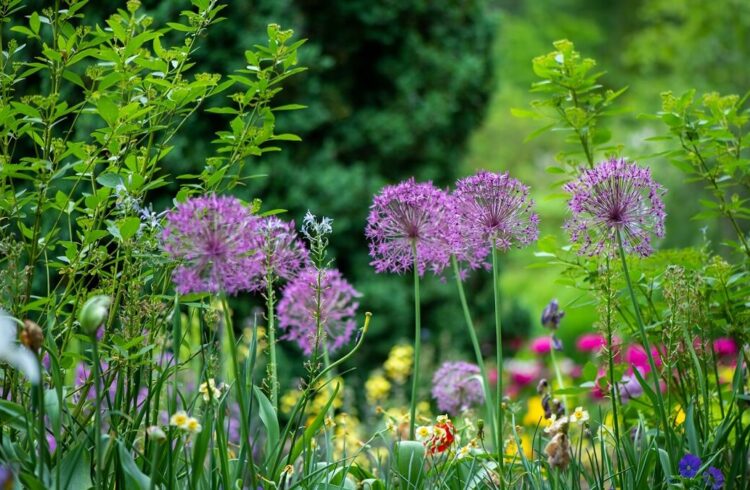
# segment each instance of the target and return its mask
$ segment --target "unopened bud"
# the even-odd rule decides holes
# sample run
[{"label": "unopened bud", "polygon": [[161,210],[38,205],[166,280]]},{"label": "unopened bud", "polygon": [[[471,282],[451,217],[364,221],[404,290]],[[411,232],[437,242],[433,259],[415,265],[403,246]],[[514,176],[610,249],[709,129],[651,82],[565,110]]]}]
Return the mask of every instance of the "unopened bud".
[{"label": "unopened bud", "polygon": [[97,295],[88,299],[80,311],[79,316],[79,320],[81,328],[84,332],[90,335],[94,335],[99,327],[104,323],[107,318],[109,307],[111,303],[111,297],[104,295]]},{"label": "unopened bud", "polygon": [[149,439],[159,442],[166,440],[166,435],[162,428],[158,426],[151,426],[146,429],[146,433]]},{"label": "unopened bud", "polygon": [[20,340],[22,344],[35,353],[39,353],[44,340],[44,335],[40,326],[31,320],[26,319],[24,322],[24,326],[20,334]]}]

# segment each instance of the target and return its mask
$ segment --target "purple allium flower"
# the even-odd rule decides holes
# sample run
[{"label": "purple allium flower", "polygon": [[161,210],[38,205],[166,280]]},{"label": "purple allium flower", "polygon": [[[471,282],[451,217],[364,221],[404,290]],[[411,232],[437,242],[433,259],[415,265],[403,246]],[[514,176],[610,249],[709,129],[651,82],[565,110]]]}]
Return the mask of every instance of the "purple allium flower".
[{"label": "purple allium flower", "polygon": [[695,477],[702,463],[701,459],[698,456],[688,453],[679,461],[678,466],[680,475],[685,478],[691,478]]},{"label": "purple allium flower", "polygon": [[442,364],[433,377],[432,397],[436,400],[438,408],[441,412],[446,412],[454,416],[474,405],[484,403],[484,394],[481,382],[479,367],[474,364],[461,361],[453,362],[449,361]]},{"label": "purple allium flower", "polygon": [[709,487],[713,490],[720,490],[724,485],[725,479],[723,474],[719,468],[711,466],[706,471],[703,476],[704,481],[705,485]]},{"label": "purple allium flower", "polygon": [[416,249],[418,274],[423,275],[428,266],[435,273],[442,271],[449,262],[452,244],[453,229],[449,215],[449,199],[447,194],[429,182],[417,183],[412,178],[396,185],[386,186],[374,198],[371,206],[365,233],[369,241],[370,257],[377,273],[390,272],[401,273],[412,269],[414,265],[414,246]]},{"label": "purple allium flower", "polygon": [[[306,355],[311,355],[315,347],[316,323],[315,315],[316,305],[316,290],[318,271],[312,267],[303,271],[285,287],[278,305],[279,327],[286,333],[280,338],[296,342]],[[356,328],[354,317],[359,306],[355,299],[361,295],[346,281],[337,269],[326,269],[322,271],[320,296],[321,322],[329,352],[334,352],[349,342]]]},{"label": "purple allium flower", "polygon": [[223,291],[232,294],[244,289],[249,289],[252,281],[261,271],[257,250],[258,238],[257,231],[259,221],[243,203],[234,197],[212,195],[188,199],[167,214],[167,223],[162,234],[164,248],[168,254],[183,263],[174,272],[173,277],[178,293],[205,292],[215,293]]},{"label": "purple allium flower", "polygon": [[485,258],[489,253],[493,244],[500,250],[507,250],[515,245],[519,247],[528,245],[538,238],[538,216],[531,211],[534,202],[529,198],[529,188],[510,176],[507,172],[503,174],[481,171],[475,175],[459,180],[452,195],[456,224],[456,230],[461,239],[456,257],[471,263],[472,259],[467,260],[466,253],[475,260]]},{"label": "purple allium flower", "polygon": [[259,227],[261,264],[263,272],[252,284],[252,289],[257,291],[265,289],[267,285],[266,275],[270,273],[274,279],[278,278],[288,281],[292,280],[302,270],[309,265],[309,255],[307,249],[297,233],[293,222],[286,222],[275,216],[269,216],[262,219]]},{"label": "purple allium flower", "polygon": [[619,229],[625,251],[647,256],[652,252],[651,239],[652,233],[658,237],[664,237],[664,227],[665,211],[661,196],[666,191],[652,179],[650,169],[640,167],[623,159],[613,159],[598,164],[595,168],[585,171],[579,179],[565,185],[564,189],[572,194],[569,204],[573,216],[564,224],[570,234],[571,240],[580,244],[580,254],[597,255],[606,250],[611,253],[615,250],[616,234]]}]

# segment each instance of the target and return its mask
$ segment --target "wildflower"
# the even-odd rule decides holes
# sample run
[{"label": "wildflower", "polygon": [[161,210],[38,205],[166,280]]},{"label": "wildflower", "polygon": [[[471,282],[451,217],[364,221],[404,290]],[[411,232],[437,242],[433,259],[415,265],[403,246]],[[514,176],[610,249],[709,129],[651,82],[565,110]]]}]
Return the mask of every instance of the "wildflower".
[{"label": "wildflower", "polygon": [[479,375],[480,371],[479,367],[473,364],[459,361],[460,362],[446,362],[435,372],[433,379],[432,396],[437,402],[438,410],[456,415],[474,405],[483,403],[484,397],[482,385]]},{"label": "wildflower", "polygon": [[[625,362],[631,365],[631,369],[639,369],[640,373],[645,375],[651,371],[650,366],[645,348],[639,345],[630,345],[625,352]],[[651,351],[656,367],[661,367],[661,358],[659,350],[655,347],[651,346]]]},{"label": "wildflower", "polygon": [[302,233],[308,240],[312,240],[316,237],[324,236],[332,233],[332,219],[328,217],[323,217],[319,220],[308,210],[303,219],[303,223],[301,229]]},{"label": "wildflower", "polygon": [[537,361],[512,359],[504,363],[504,368],[509,374],[510,380],[514,383],[522,387],[528,385],[538,378],[541,373],[542,368]]},{"label": "wildflower", "polygon": [[559,432],[566,432],[569,422],[568,416],[563,416],[558,418],[556,414],[552,414],[550,418],[551,424],[543,430],[546,434],[553,435]]},{"label": "wildflower", "polygon": [[[351,341],[356,325],[354,318],[359,304],[354,300],[362,295],[351,286],[337,269],[325,269],[319,272],[312,267],[303,271],[285,287],[278,308],[279,327],[286,332],[281,338],[296,342],[306,355],[311,355],[317,346],[325,345],[330,352],[335,352]],[[316,339],[318,320],[325,334],[325,339]],[[320,273],[320,285],[316,284]],[[320,305],[316,304],[319,297]],[[316,317],[319,309],[320,316]]]},{"label": "wildflower", "polygon": [[372,404],[376,404],[386,399],[391,389],[391,384],[386,377],[378,373],[370,376],[365,383],[365,390],[368,403]]},{"label": "wildflower", "polygon": [[576,346],[580,352],[596,353],[600,351],[602,347],[606,346],[606,340],[603,335],[595,333],[587,333],[589,334],[584,334],[579,337],[576,343]]},{"label": "wildflower", "polygon": [[278,278],[287,281],[294,279],[297,275],[309,265],[309,254],[303,242],[299,239],[293,222],[286,222],[275,216],[269,216],[261,219],[258,230],[260,244],[259,249],[260,261],[263,268],[264,274],[258,276],[252,284],[251,289],[256,291],[266,289],[269,277],[272,281]]},{"label": "wildflower", "polygon": [[416,428],[415,432],[417,439],[421,442],[426,441],[432,437],[433,433],[433,428],[430,426],[420,426]]},{"label": "wildflower", "polygon": [[0,467],[0,490],[12,490],[15,486],[15,477],[11,467],[8,465],[2,464]]},{"label": "wildflower", "polygon": [[188,421],[189,423],[190,418],[185,411],[178,411],[170,417],[170,422],[169,422],[171,426],[175,426],[181,429],[187,429]]},{"label": "wildflower", "polygon": [[40,381],[40,371],[38,361],[34,353],[24,346],[16,344],[17,336],[17,327],[13,319],[4,311],[0,309],[0,361],[6,362],[16,369],[22,372],[29,380],[33,384],[38,384]]},{"label": "wildflower", "polygon": [[542,336],[531,340],[530,347],[531,351],[536,354],[548,354],[552,350],[553,346],[552,339],[548,336]]},{"label": "wildflower", "polygon": [[301,394],[300,390],[290,390],[285,393],[281,398],[280,403],[281,412],[285,414],[290,414],[296,404],[300,398]]},{"label": "wildflower", "polygon": [[702,463],[701,459],[698,456],[688,453],[679,461],[678,465],[678,469],[681,476],[685,478],[692,478],[696,476],[699,469]]},{"label": "wildflower", "polygon": [[205,292],[215,293],[223,291],[232,294],[251,287],[252,282],[261,272],[260,256],[257,252],[259,221],[243,203],[234,197],[212,195],[189,199],[168,213],[166,218],[167,222],[162,233],[164,250],[173,258],[182,262],[172,274],[178,293]]},{"label": "wildflower", "polygon": [[736,358],[738,352],[738,348],[736,342],[730,337],[721,337],[714,340],[713,345],[714,350],[719,357],[725,357],[731,359]]},{"label": "wildflower", "polygon": [[164,431],[161,427],[157,426],[149,426],[146,430],[146,434],[149,438],[153,440],[160,441],[166,440],[166,435]]},{"label": "wildflower", "polygon": [[518,446],[516,439],[513,437],[509,438],[508,442],[505,448],[505,455],[513,457],[518,456],[522,453],[527,459],[531,459],[533,457],[532,442],[530,436],[523,434],[519,437],[521,444],[520,450]]},{"label": "wildflower", "polygon": [[643,388],[635,376],[629,375],[623,375],[621,382],[618,384],[618,388],[621,402],[625,403],[631,399],[639,397],[643,392]]},{"label": "wildflower", "polygon": [[221,394],[221,385],[217,388],[214,378],[210,378],[207,382],[202,383],[199,388],[199,392],[202,396],[204,401],[207,402],[212,399],[216,401],[220,398]]},{"label": "wildflower", "polygon": [[686,419],[686,414],[682,407],[678,404],[675,408],[675,413],[674,420],[675,426],[678,426],[684,423]]},{"label": "wildflower", "polygon": [[193,417],[190,417],[187,421],[184,428],[189,432],[194,433],[198,433],[202,431],[202,426],[199,421],[199,420]]},{"label": "wildflower", "polygon": [[553,330],[558,329],[561,319],[566,315],[564,311],[559,310],[559,304],[557,299],[553,299],[544,309],[541,318],[541,323],[543,327]]},{"label": "wildflower", "polygon": [[570,416],[570,421],[575,422],[581,425],[589,420],[590,417],[588,412],[581,407],[577,407],[574,411]]},{"label": "wildflower", "polygon": [[467,445],[461,447],[457,452],[457,459],[460,460],[465,458],[471,454],[472,447],[471,446],[467,444]]},{"label": "wildflower", "polygon": [[615,251],[608,246],[616,242],[616,233],[620,233],[625,250],[643,256],[648,256],[652,252],[651,239],[652,233],[659,237],[664,236],[664,205],[660,196],[664,193],[664,189],[652,179],[650,169],[640,167],[623,159],[613,159],[600,163],[594,169],[586,170],[579,179],[565,185],[564,189],[572,194],[569,206],[573,215],[565,224],[572,241],[580,244],[579,254],[596,255],[602,253],[606,248],[609,254]]},{"label": "wildflower", "polygon": [[704,484],[713,490],[719,490],[723,488],[725,479],[723,474],[720,469],[713,466],[710,466],[706,471],[703,476]]},{"label": "wildflower", "polygon": [[400,344],[391,348],[389,355],[384,364],[384,368],[387,376],[398,384],[403,384],[409,378],[412,369],[414,352],[413,346]]},{"label": "wildflower", "polygon": [[432,429],[433,433],[432,436],[425,444],[430,454],[441,453],[449,449],[455,440],[455,429],[451,421],[446,414],[437,417],[436,422]]},{"label": "wildflower", "polygon": [[502,174],[482,171],[476,174],[458,181],[453,196],[457,232],[462,240],[463,249],[473,250],[481,258],[482,253],[486,256],[490,251],[490,247],[494,246],[501,250],[507,250],[513,246],[527,246],[538,238],[538,216],[531,211],[534,202],[529,198],[529,188],[507,174]]},{"label": "wildflower", "polygon": [[538,396],[530,396],[527,401],[527,410],[522,420],[523,425],[534,427],[546,420],[544,410],[542,406],[542,399]]},{"label": "wildflower", "polygon": [[373,265],[377,273],[388,272],[400,273],[413,269],[416,260],[417,271],[422,276],[428,267],[435,273],[442,271],[449,262],[452,245],[452,230],[448,207],[448,195],[429,182],[417,183],[412,178],[399,184],[384,187],[379,194],[374,197],[368,218],[365,234],[369,241],[369,247]]}]

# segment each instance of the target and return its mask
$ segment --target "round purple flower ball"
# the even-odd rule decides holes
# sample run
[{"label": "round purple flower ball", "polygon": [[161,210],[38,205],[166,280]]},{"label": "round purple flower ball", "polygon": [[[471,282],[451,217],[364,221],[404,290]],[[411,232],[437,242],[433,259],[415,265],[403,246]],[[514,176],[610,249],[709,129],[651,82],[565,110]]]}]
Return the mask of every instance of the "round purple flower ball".
[{"label": "round purple flower ball", "polygon": [[259,258],[263,272],[252,282],[251,289],[255,291],[264,290],[267,286],[267,281],[269,274],[273,281],[277,279],[289,281],[295,278],[299,272],[309,265],[309,252],[297,233],[293,222],[286,222],[275,216],[269,216],[261,219],[258,228]]},{"label": "round purple flower ball", "polygon": [[191,198],[167,213],[165,226],[162,235],[164,251],[181,264],[173,272],[173,280],[179,293],[183,294],[201,292],[234,294],[241,290],[248,289],[261,270],[257,248],[257,231],[259,221],[243,203],[234,197],[209,195]]},{"label": "round purple flower ball", "polygon": [[477,262],[488,255],[493,245],[498,249],[505,251],[514,246],[520,247],[528,245],[538,239],[538,216],[532,212],[533,202],[529,197],[529,188],[506,173],[497,173],[481,171],[476,174],[458,181],[452,196],[457,235],[461,238],[455,255],[476,268]]},{"label": "round purple flower ball", "polygon": [[698,456],[688,453],[679,461],[678,465],[678,469],[681,476],[685,478],[693,478],[696,476],[699,469],[702,463],[701,459]]},{"label": "round purple flower ball", "polygon": [[412,178],[399,184],[384,187],[379,194],[374,197],[368,218],[365,234],[369,241],[369,247],[373,265],[377,273],[388,272],[402,273],[413,269],[415,261],[414,253],[416,250],[416,261],[418,272],[422,276],[428,267],[435,273],[442,271],[450,260],[454,232],[449,215],[448,197],[447,193],[437,188],[431,182],[417,183]]},{"label": "round purple flower ball", "polygon": [[[306,355],[312,354],[315,348],[317,328],[315,314],[316,308],[318,271],[313,268],[307,268],[285,287],[278,305],[279,328],[286,333],[280,338],[296,342]],[[359,305],[356,299],[362,295],[335,269],[326,269],[321,271],[320,296],[320,320],[325,336],[325,344],[329,352],[334,352],[350,342],[356,327],[354,317]],[[322,349],[322,339],[319,347]]]},{"label": "round purple flower ball", "polygon": [[573,195],[568,204],[573,216],[564,224],[572,240],[580,245],[579,253],[583,255],[597,255],[603,252],[613,255],[617,245],[617,233],[620,233],[625,251],[643,256],[652,254],[651,236],[664,237],[665,208],[661,197],[666,190],[652,179],[650,169],[640,167],[623,159],[612,159],[601,163],[592,169],[584,171],[580,178],[565,185],[564,189]]},{"label": "round purple flower ball", "polygon": [[478,405],[484,402],[484,394],[482,386],[479,367],[471,363],[460,361],[450,361],[442,364],[440,368],[435,372],[432,382],[432,396],[436,400],[438,409],[453,416],[457,415],[473,406]]}]

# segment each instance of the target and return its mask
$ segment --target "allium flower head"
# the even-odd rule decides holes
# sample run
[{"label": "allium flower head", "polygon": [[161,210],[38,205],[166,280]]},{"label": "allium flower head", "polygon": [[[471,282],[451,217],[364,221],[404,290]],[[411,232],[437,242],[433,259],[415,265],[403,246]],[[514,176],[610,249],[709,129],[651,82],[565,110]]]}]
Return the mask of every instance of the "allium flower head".
[{"label": "allium flower head", "polygon": [[438,274],[449,263],[453,237],[447,194],[429,182],[417,183],[412,178],[399,184],[384,187],[379,194],[374,197],[367,223],[365,234],[369,241],[370,257],[377,273],[390,272],[401,273],[412,269],[414,265],[414,255],[413,248],[416,248],[418,273],[422,276],[427,268]]},{"label": "allium flower head", "polygon": [[436,401],[439,410],[455,416],[472,406],[483,403],[484,399],[483,390],[479,375],[480,371],[478,366],[466,362],[459,361],[455,362],[446,362],[435,372],[433,379],[432,396]]},{"label": "allium flower head", "polygon": [[294,279],[299,272],[309,265],[309,254],[307,249],[297,233],[293,222],[286,222],[275,216],[270,216],[262,218],[259,228],[261,264],[264,272],[252,285],[253,290],[263,290],[266,286],[266,275],[269,271],[274,277],[289,281]]},{"label": "allium flower head", "polygon": [[162,236],[165,251],[173,258],[183,262],[174,272],[173,279],[179,293],[204,292],[216,293],[223,291],[230,294],[249,288],[253,279],[261,272],[257,244],[258,218],[235,197],[211,195],[189,199],[168,213]]},{"label": "allium flower head", "polygon": [[616,232],[620,232],[625,250],[643,256],[648,256],[652,251],[651,236],[664,237],[665,206],[660,196],[666,191],[652,179],[650,169],[640,167],[623,159],[613,159],[599,164],[594,168],[585,171],[577,181],[569,182],[564,188],[573,195],[569,204],[573,216],[566,222],[565,227],[570,234],[571,240],[580,244],[579,254],[596,255],[605,251],[611,254],[616,250]]},{"label": "allium flower head", "polygon": [[[456,227],[464,251],[471,251],[480,258],[489,254],[493,242],[499,250],[507,250],[513,246],[527,246],[538,238],[538,216],[531,211],[534,202],[529,198],[529,188],[506,173],[501,174],[485,171],[481,171],[474,175],[460,180],[456,183],[456,189],[452,195],[455,209]],[[461,257],[460,250],[457,256]]]},{"label": "allium flower head", "polygon": [[702,463],[701,459],[698,456],[688,453],[679,461],[678,466],[679,471],[680,475],[686,478],[692,478],[696,476],[699,469]]},{"label": "allium flower head", "polygon": [[[278,308],[279,327],[285,332],[282,338],[296,342],[306,355],[312,354],[315,346],[316,324],[315,314],[316,308],[318,271],[312,267],[303,271],[284,288]],[[326,344],[329,352],[334,352],[349,342],[356,328],[354,317],[359,305],[356,299],[362,295],[351,286],[337,269],[324,269],[321,278],[320,305],[321,313],[320,320],[326,336]]]}]

